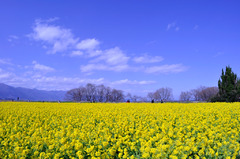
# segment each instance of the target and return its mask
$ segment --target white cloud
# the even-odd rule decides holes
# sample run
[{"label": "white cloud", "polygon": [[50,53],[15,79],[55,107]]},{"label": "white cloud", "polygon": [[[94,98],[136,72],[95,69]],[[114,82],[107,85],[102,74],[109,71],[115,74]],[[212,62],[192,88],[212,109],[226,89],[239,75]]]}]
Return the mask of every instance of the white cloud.
[{"label": "white cloud", "polygon": [[181,64],[163,65],[159,66],[145,67],[132,67],[126,64],[124,65],[114,65],[114,66],[103,64],[88,64],[86,65],[82,65],[80,68],[81,72],[87,73],[91,73],[94,71],[112,71],[117,72],[126,71],[143,72],[151,74],[156,73],[177,73],[186,71],[189,68]]},{"label": "white cloud", "polygon": [[[48,22],[53,22],[59,20],[59,18],[57,17],[52,17],[54,18],[50,18],[45,21],[47,22],[50,23]],[[41,21],[41,20],[40,19],[40,21]]]},{"label": "white cloud", "polygon": [[71,57],[76,56],[82,56],[83,54],[83,52],[81,51],[72,51],[72,53],[70,55]]},{"label": "white cloud", "polygon": [[95,57],[100,55],[104,53],[103,52],[102,50],[88,50],[87,53],[88,53],[88,57]]},{"label": "white cloud", "polygon": [[104,78],[92,79],[87,79],[81,78],[75,77],[77,78],[66,77],[48,76],[33,76],[32,79],[37,84],[35,87],[45,88],[44,87],[49,90],[50,89],[57,89],[55,88],[62,90],[67,90],[69,89],[78,87],[79,85],[88,84],[86,83],[102,84],[105,82]]},{"label": "white cloud", "polygon": [[80,68],[81,71],[84,72],[100,71],[114,71],[119,72],[125,70],[126,70],[130,67],[129,66],[125,64],[126,65],[119,65],[111,66],[104,64],[88,64],[86,65],[82,65]]},{"label": "white cloud", "polygon": [[167,26],[167,31],[171,30],[172,28],[176,31],[179,31],[180,29],[176,24],[174,21],[173,23],[169,23]]},{"label": "white cloud", "polygon": [[155,63],[160,62],[164,60],[163,57],[159,56],[150,56],[146,54],[145,55],[138,57],[133,58],[133,62],[134,61],[137,63]]},{"label": "white cloud", "polygon": [[13,65],[9,59],[0,59],[0,64],[7,65]]},{"label": "white cloud", "polygon": [[86,65],[82,65],[80,68],[81,71],[84,72],[91,72],[95,70],[109,70],[109,69],[106,65],[100,64],[88,64]]},{"label": "white cloud", "polygon": [[6,72],[8,73],[0,72],[0,78],[1,80],[7,78],[9,78],[11,75],[11,73]]},{"label": "white cloud", "polygon": [[[151,71],[154,72],[152,69],[154,68],[147,68],[147,69],[142,66],[138,67],[134,66],[130,66],[129,67],[128,62],[130,58],[125,54],[123,52],[120,48],[116,47],[104,51],[100,50],[92,51],[90,56],[93,57],[97,57],[92,60],[91,60],[89,64],[86,65],[82,65],[80,68],[81,72],[88,73],[92,74],[93,71],[113,71],[117,72],[126,71],[135,71],[135,72],[139,71],[143,71],[150,73]],[[140,57],[136,57],[132,60],[138,63],[155,63],[160,62],[164,59],[160,56],[150,56],[146,54]],[[168,70],[165,72],[169,72],[169,68]]]},{"label": "white cloud", "polygon": [[170,65],[166,65],[156,66],[145,68],[145,72],[148,73],[174,73],[183,72],[187,70],[187,67],[182,65],[183,64],[174,64]]},{"label": "white cloud", "polygon": [[140,85],[153,84],[157,82],[155,81],[139,81],[135,80],[123,79],[124,80],[119,80],[111,83],[114,85],[119,85],[123,84],[136,85]]},{"label": "white cloud", "polygon": [[15,35],[11,35],[8,37],[8,41],[11,42],[15,40],[19,39],[19,37]]},{"label": "white cloud", "polygon": [[24,76],[23,74],[17,76],[17,75],[10,73],[2,72],[1,68],[0,70],[0,78],[2,82],[13,86],[17,86],[30,88],[34,88],[44,90],[67,90],[78,87],[82,85],[84,85],[88,83],[91,83],[99,85],[99,84],[103,84],[107,86],[114,86],[131,85],[144,85],[153,84],[156,82],[154,81],[147,81],[143,80],[141,81],[125,79],[121,80],[113,81],[108,81],[101,77],[102,78],[84,78],[74,77],[54,76],[47,76],[39,74],[34,74],[34,72],[31,73]]},{"label": "white cloud", "polygon": [[47,76],[41,75],[43,76],[39,76],[17,77],[16,75],[2,80],[1,77],[1,72],[0,74],[0,79],[5,83],[10,85],[23,87],[40,89],[41,90],[67,90],[78,87],[81,85],[84,85],[88,83],[100,84],[104,84],[106,81],[102,78],[93,79],[87,78],[77,78],[79,77],[73,78],[69,77],[51,76]]},{"label": "white cloud", "polygon": [[224,55],[224,52],[217,52],[213,57],[215,58],[219,56]]},{"label": "white cloud", "polygon": [[[7,72],[0,68],[0,78],[1,80],[8,79],[12,77],[12,73],[11,72]],[[0,83],[3,82],[5,81],[1,81]]]},{"label": "white cloud", "polygon": [[32,80],[35,84],[34,87],[43,89],[48,90],[67,90],[78,87],[82,85],[84,85],[88,83],[101,84],[105,83],[105,82],[104,78],[91,79],[87,78],[79,78],[77,77],[73,78],[69,77],[65,77],[47,76],[40,76],[42,77],[38,77],[32,78]]},{"label": "white cloud", "polygon": [[[121,89],[124,89],[123,86],[134,85],[138,86],[152,84],[156,83],[156,81],[148,80],[133,80],[125,79],[114,81],[108,81],[103,78],[92,79],[92,78],[69,77],[59,76],[46,76],[44,73],[54,71],[54,69],[48,66],[43,65],[33,60],[32,66],[26,68],[27,72],[22,72],[18,74],[14,74],[13,72],[7,72],[0,68],[0,78],[1,82],[11,85],[24,87],[41,89],[48,90],[67,90],[89,83],[99,84],[103,84],[112,86],[121,87]],[[175,65],[168,65],[158,66],[147,68],[143,68],[136,70],[138,71],[150,73],[172,73],[185,71],[186,67],[180,64]],[[84,72],[90,72],[94,70],[98,70],[99,71],[103,70],[108,71],[114,71],[129,70],[134,69],[126,65],[118,65],[96,64],[89,64],[85,66],[82,66],[81,69]]]},{"label": "white cloud", "polygon": [[[29,35],[28,36],[34,40],[43,42],[43,48],[48,49],[48,53],[50,53],[54,54],[58,52],[65,52],[67,51],[72,53],[68,54],[72,57],[72,56],[76,56],[80,55],[80,52],[75,52],[80,50],[83,54],[85,50],[88,54],[90,58],[94,56],[99,55],[99,51],[95,49],[99,46],[100,42],[94,38],[85,39],[85,40],[80,41],[78,40],[80,39],[75,37],[70,29],[64,28],[63,27],[51,24],[51,22],[52,22],[58,19],[59,18],[51,18],[53,19],[43,20],[36,20],[34,25],[33,27],[33,31],[34,32]],[[74,51],[71,50],[76,50]]]},{"label": "white cloud", "polygon": [[[99,46],[100,42],[94,38],[89,38],[81,41],[73,35],[72,31],[63,27],[51,24],[51,23],[59,18],[53,18],[44,21],[42,20],[36,20],[33,29],[33,33],[29,35],[32,39],[43,42],[43,48],[49,49],[48,53],[68,52],[68,56],[72,57],[81,56],[87,58],[88,64],[80,66],[81,71],[87,74],[91,73],[94,71],[114,71],[118,72],[123,71],[136,71],[150,73],[180,72],[184,70],[184,66],[179,64],[171,65],[155,66],[146,68],[145,66],[140,66],[140,67],[132,65],[132,66],[129,65],[129,61],[130,57],[126,54],[118,47],[102,50]],[[133,61],[144,64],[161,62],[164,59],[160,56],[150,56],[146,54],[139,57],[134,57]],[[40,64],[35,61],[32,63],[34,64],[33,68],[36,70],[42,71],[43,73],[55,71],[51,67]],[[170,29],[178,31],[179,27],[175,23],[171,23],[167,25],[167,30],[171,30]]]},{"label": "white cloud", "polygon": [[175,23],[171,23],[167,25],[167,30],[171,29],[173,26],[174,28],[176,24]]},{"label": "white cloud", "polygon": [[120,48],[117,47],[113,48],[103,51],[101,55],[97,58],[91,61],[93,62],[104,61],[106,64],[111,65],[125,65],[127,64],[130,57],[126,56],[122,51]]},{"label": "white cloud", "polygon": [[57,17],[51,17],[53,18],[45,19],[37,19],[36,18],[35,23],[49,23],[59,20],[59,18]]},{"label": "white cloud", "polygon": [[[68,77],[60,76],[46,76],[45,74],[34,71],[36,69],[33,67],[29,67],[28,69],[33,69],[26,72],[22,72],[18,75],[12,72],[7,72],[0,68],[0,79],[2,83],[8,84],[13,86],[17,86],[30,88],[34,88],[46,90],[69,90],[69,89],[78,87],[81,85],[89,83],[99,84],[103,84],[107,82],[104,78],[98,78],[94,79],[90,78]],[[46,70],[47,67],[41,67],[44,65],[36,65],[37,67],[36,66],[37,69]],[[37,64],[38,63],[34,62],[35,63]]]},{"label": "white cloud", "polygon": [[110,66],[112,71],[115,71],[120,72],[126,70],[131,70],[129,69],[133,70],[134,69],[130,67],[126,64],[118,64],[120,65]]},{"label": "white cloud", "polygon": [[75,46],[78,41],[78,39],[74,37],[70,29],[66,29],[59,26],[52,25],[48,23],[45,23],[41,21],[36,21],[36,22],[33,28],[33,33],[29,36],[35,40],[43,41],[51,46],[49,53],[53,53],[65,51]]},{"label": "white cloud", "polygon": [[87,40],[83,40],[76,45],[76,48],[82,50],[92,50],[96,48],[100,43],[98,40],[94,39],[85,39]]},{"label": "white cloud", "polygon": [[55,71],[55,69],[48,66],[42,65],[38,63],[35,61],[32,62],[33,66],[33,69],[36,70],[37,70],[45,72],[50,72]]},{"label": "white cloud", "polygon": [[131,68],[128,65],[128,61],[130,57],[126,56],[126,54],[124,54],[120,48],[117,47],[106,50],[102,51],[103,50],[98,50],[95,52],[90,52],[91,55],[89,56],[95,56],[97,57],[92,60],[91,60],[89,64],[85,65],[82,65],[80,68],[81,71],[87,73],[91,72],[95,70],[102,71],[114,71],[118,72],[129,69]]},{"label": "white cloud", "polygon": [[[91,64],[83,65],[80,68],[81,72],[87,73],[91,73],[90,74],[94,71],[113,71],[117,72],[126,71],[143,72],[151,74],[154,73],[175,73],[182,72],[187,70],[187,67],[181,64],[164,65],[158,66],[146,67],[142,66],[138,67],[134,66],[129,66],[127,63],[123,64],[122,63],[115,65],[110,65],[107,63],[89,63]],[[157,60],[160,61],[160,58]],[[153,62],[152,60],[151,62]]]}]

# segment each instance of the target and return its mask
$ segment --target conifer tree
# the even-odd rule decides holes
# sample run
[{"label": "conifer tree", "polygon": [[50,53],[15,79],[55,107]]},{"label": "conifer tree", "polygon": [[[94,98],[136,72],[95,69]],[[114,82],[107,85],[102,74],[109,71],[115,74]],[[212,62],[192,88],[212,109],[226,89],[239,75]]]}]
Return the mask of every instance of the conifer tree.
[{"label": "conifer tree", "polygon": [[217,101],[230,102],[234,102],[239,100],[240,90],[240,82],[237,78],[237,75],[231,71],[233,70],[228,66],[227,65],[225,72],[222,68],[222,74],[218,82],[219,93],[218,94]]}]

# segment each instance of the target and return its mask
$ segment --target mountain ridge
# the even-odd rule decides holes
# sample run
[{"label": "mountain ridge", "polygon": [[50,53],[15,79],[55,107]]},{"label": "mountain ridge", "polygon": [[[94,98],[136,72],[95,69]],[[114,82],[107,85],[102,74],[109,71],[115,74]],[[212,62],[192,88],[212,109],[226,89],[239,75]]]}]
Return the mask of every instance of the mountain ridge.
[{"label": "mountain ridge", "polygon": [[0,100],[18,100],[19,97],[19,100],[23,100],[38,101],[63,101],[66,91],[50,91],[34,89],[27,88],[21,87],[16,87],[10,86],[6,84],[2,83],[0,83]]}]

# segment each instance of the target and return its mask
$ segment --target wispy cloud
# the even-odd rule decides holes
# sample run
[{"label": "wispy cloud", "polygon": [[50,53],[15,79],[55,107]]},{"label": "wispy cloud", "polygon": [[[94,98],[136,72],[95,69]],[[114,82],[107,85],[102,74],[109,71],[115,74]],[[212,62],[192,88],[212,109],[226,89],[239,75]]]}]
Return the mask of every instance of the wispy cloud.
[{"label": "wispy cloud", "polygon": [[[12,73],[8,72],[5,71],[0,68],[0,80],[8,79],[9,78],[12,76]],[[1,81],[1,82],[2,82],[3,81]]]},{"label": "wispy cloud", "polygon": [[176,25],[176,23],[174,21],[173,23],[169,23],[167,26],[167,31],[171,30],[172,29],[176,30],[174,31],[179,31],[180,29],[180,27]]},{"label": "wispy cloud", "polygon": [[94,39],[85,39],[87,40],[83,40],[76,45],[77,49],[84,50],[92,50],[96,48],[100,43],[98,40]]},{"label": "wispy cloud", "polygon": [[[104,50],[99,49],[100,42],[94,38],[90,38],[86,39],[80,41],[79,38],[75,37],[70,29],[63,28],[63,27],[51,24],[50,22],[55,21],[55,19],[51,20],[45,20],[47,21],[40,20],[36,20],[33,28],[33,32],[28,36],[37,41],[42,41],[45,48],[51,48],[47,53],[67,52],[71,52],[69,55],[70,57],[81,56],[83,55],[88,58],[94,58],[89,61],[90,63],[85,66],[81,67],[82,72],[97,70],[105,70],[120,71],[125,69],[129,66],[127,65],[129,58],[120,48],[116,47]],[[52,70],[49,68],[45,67],[41,67],[41,69]],[[99,66],[96,69],[95,66]]]},{"label": "wispy cloud", "polygon": [[82,56],[83,54],[83,52],[81,51],[71,51],[73,52],[69,55],[72,57],[77,56]]},{"label": "wispy cloud", "polygon": [[110,66],[106,64],[100,64],[96,63],[98,64],[92,64],[82,65],[80,68],[81,71],[86,73],[87,72],[89,73],[90,71],[90,73],[94,71],[111,71],[120,72],[126,70],[130,69],[129,68],[129,66],[127,65],[120,65]]},{"label": "wispy cloud", "polygon": [[[155,81],[151,81],[143,80],[137,81],[139,80],[132,80],[126,79],[114,81],[109,81],[103,78],[104,77],[98,78],[85,78],[75,77],[55,76],[41,74],[37,74],[33,71],[34,72],[25,73],[27,74],[22,73],[19,75],[13,74],[15,73],[7,72],[5,71],[0,68],[0,78],[2,82],[15,86],[19,86],[24,87],[41,89],[46,90],[67,90],[78,87],[79,86],[84,85],[88,83],[100,84],[104,84],[108,86],[112,86],[133,85],[144,85],[153,84],[157,82]],[[34,68],[31,69],[35,70]]]},{"label": "wispy cloud", "polygon": [[[157,63],[162,61],[164,57],[158,56],[151,56],[147,54],[140,56],[129,57],[123,50],[118,47],[115,47],[107,49],[101,49],[99,41],[95,38],[89,38],[81,40],[72,33],[71,29],[65,28],[51,23],[55,21],[59,18],[54,18],[46,20],[36,20],[33,28],[33,32],[28,36],[37,41],[41,41],[44,48],[48,48],[48,53],[54,54],[58,52],[62,52],[66,56],[66,52],[69,57],[75,57],[77,56],[86,58],[87,64],[79,66],[82,73],[90,74],[96,71],[113,71],[117,72],[126,71],[136,71],[150,73],[167,73],[180,72],[184,70],[184,66],[179,64],[156,66],[149,67],[143,66],[137,66],[128,62],[131,60],[138,64],[142,64]],[[51,67],[40,64],[35,61],[33,63],[35,69],[40,71],[51,72],[55,70]],[[173,29],[177,32],[180,28],[175,23],[171,23],[167,25],[167,30]]]},{"label": "wispy cloud", "polygon": [[169,30],[174,27],[175,27],[176,24],[174,23],[169,23],[167,26],[167,30]]},{"label": "wispy cloud", "polygon": [[5,65],[13,65],[10,59],[1,59],[0,57],[0,64]]},{"label": "wispy cloud", "polygon": [[198,30],[199,26],[200,25],[195,25],[193,29],[196,30]]},{"label": "wispy cloud", "polygon": [[215,58],[219,56],[224,55],[224,52],[217,52],[213,57]]},{"label": "wispy cloud", "polygon": [[80,68],[81,72],[86,73],[90,73],[91,75],[93,71],[109,71],[120,72],[125,71],[141,72],[151,74],[159,74],[174,73],[178,73],[187,71],[188,67],[181,64],[160,65],[156,66],[146,67],[142,66],[138,67],[135,67],[127,65],[121,65],[111,66],[104,64],[88,64],[86,65],[82,65]]},{"label": "wispy cloud", "polygon": [[107,65],[101,64],[88,64],[86,65],[82,65],[80,68],[81,72],[91,72],[95,70],[97,71],[100,70],[102,71],[103,70],[107,71],[105,70],[110,70],[110,69]]},{"label": "wispy cloud", "polygon": [[143,81],[132,80],[126,79],[122,79],[124,80],[120,80],[112,82],[111,84],[116,85],[126,84],[131,85],[142,85],[153,84],[157,82],[155,81],[147,81],[143,80]]},{"label": "wispy cloud", "polygon": [[177,73],[186,71],[188,68],[185,66],[181,64],[173,64],[171,65],[163,65],[159,66],[147,67],[145,70],[146,73]]},{"label": "wispy cloud", "polygon": [[[48,23],[53,22],[59,20],[59,18],[57,17],[52,17],[54,18],[50,18],[46,20],[44,21]],[[38,19],[40,20],[36,20],[39,22],[45,22],[41,19]]]},{"label": "wispy cloud", "polygon": [[[51,23],[55,21],[59,18],[51,18],[53,19],[43,20],[39,19],[35,21],[33,28],[33,32],[27,36],[34,40],[43,42],[43,48],[48,49],[48,53],[54,54],[58,52],[63,52],[75,50],[76,51],[89,51],[89,52],[97,48],[100,43],[99,41],[94,38],[85,39],[80,41],[78,37],[75,37],[71,30]],[[76,52],[72,54],[69,56],[76,55]]]},{"label": "wispy cloud", "polygon": [[55,71],[55,69],[51,67],[37,63],[38,62],[34,61],[32,62],[33,66],[33,69],[36,70],[47,72],[51,72]]},{"label": "wispy cloud", "polygon": [[90,58],[99,56],[99,55],[103,54],[103,50],[89,50],[86,52],[88,57]]},{"label": "wispy cloud", "polygon": [[155,63],[160,62],[164,60],[164,58],[160,56],[150,56],[147,54],[145,54],[145,55],[133,58],[133,61],[137,63]]},{"label": "wispy cloud", "polygon": [[102,61],[109,65],[116,65],[123,64],[127,64],[128,61],[130,57],[129,57],[125,54],[123,52],[120,48],[116,47],[114,48],[113,48],[103,51],[101,55],[95,59],[91,61],[93,62],[97,62]]},{"label": "wispy cloud", "polygon": [[[13,72],[8,72],[0,68],[0,78],[1,82],[15,86],[34,88],[48,90],[68,90],[72,88],[75,88],[81,85],[84,85],[88,83],[101,84],[112,86],[120,87],[128,85],[135,85],[137,86],[154,84],[157,81],[149,80],[136,80],[122,79],[114,81],[110,81],[103,78],[104,77],[98,78],[87,78],[73,77],[57,76],[52,74],[46,74],[46,72],[51,72],[55,70],[54,68],[41,64],[33,60],[32,65],[21,69],[26,71],[16,74]],[[137,69],[134,71],[140,71],[148,73],[172,73],[181,72],[185,70],[185,66],[180,64],[176,65],[168,65],[158,66],[146,68]],[[114,65],[110,68],[109,65],[99,64],[90,64],[82,68],[83,73],[85,69],[86,73],[93,70],[105,70],[114,71],[129,70],[134,69],[127,65]]]},{"label": "wispy cloud", "polygon": [[114,71],[118,72],[129,69],[128,62],[130,58],[124,53],[123,52],[120,48],[116,47],[110,49],[98,51],[98,53],[94,59],[90,60],[90,63],[86,65],[82,65],[80,68],[82,72],[90,72],[99,70],[104,71]]},{"label": "wispy cloud", "polygon": [[30,88],[34,88],[46,90],[68,90],[72,88],[75,88],[81,85],[83,85],[89,83],[99,84],[103,84],[109,82],[102,78],[89,78],[71,77],[59,76],[55,76],[51,74],[47,75],[43,73],[40,73],[36,72],[36,68],[39,72],[39,69],[44,71],[49,70],[49,67],[47,67],[43,65],[36,64],[35,67],[27,67],[25,72],[21,72],[20,74],[17,74],[13,72],[8,72],[0,68],[0,79],[2,83],[8,84],[14,86],[18,86]]},{"label": "wispy cloud", "polygon": [[18,36],[14,35],[10,35],[8,38],[9,43],[10,42],[14,42],[12,41],[17,40],[20,38]]},{"label": "wispy cloud", "polygon": [[62,77],[56,76],[34,76],[36,77],[32,77],[32,80],[36,82],[36,83],[35,87],[38,88],[47,89],[45,90],[55,89],[53,88],[60,90],[69,90],[69,89],[78,87],[81,85],[88,84],[86,83],[102,84],[105,82],[104,78],[91,79],[87,78],[81,78],[77,77],[73,78],[72,77],[68,77],[60,76]]},{"label": "wispy cloud", "polygon": [[32,33],[28,36],[32,38],[35,40],[44,42],[44,45],[48,44],[50,48],[51,49],[47,52],[49,53],[53,53],[65,51],[76,46],[77,41],[78,43],[78,38],[75,38],[70,29],[68,29],[58,26],[49,23],[45,23],[41,21],[37,20],[36,21],[33,27],[33,33]]}]

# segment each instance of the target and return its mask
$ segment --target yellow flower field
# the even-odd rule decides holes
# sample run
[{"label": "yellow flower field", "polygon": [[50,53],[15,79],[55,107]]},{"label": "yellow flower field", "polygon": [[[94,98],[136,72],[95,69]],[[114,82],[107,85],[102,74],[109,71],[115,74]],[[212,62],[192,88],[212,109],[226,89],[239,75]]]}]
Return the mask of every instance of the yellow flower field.
[{"label": "yellow flower field", "polygon": [[169,103],[160,104],[144,103],[140,104],[132,103],[123,103],[117,104],[107,103],[35,103],[13,102],[0,102],[0,158],[173,158],[234,158],[239,157],[240,125],[240,103],[193,103],[189,104]]}]

